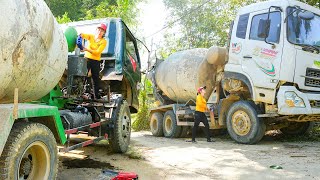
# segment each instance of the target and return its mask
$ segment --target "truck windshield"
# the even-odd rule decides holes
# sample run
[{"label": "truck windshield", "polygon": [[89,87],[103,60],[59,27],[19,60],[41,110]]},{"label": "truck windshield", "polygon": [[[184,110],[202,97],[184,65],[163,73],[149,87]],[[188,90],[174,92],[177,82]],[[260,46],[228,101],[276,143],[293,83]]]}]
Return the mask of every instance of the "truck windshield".
[{"label": "truck windshield", "polygon": [[311,20],[304,20],[298,17],[298,12],[295,7],[289,7],[287,10],[287,14],[293,14],[288,16],[288,41],[294,44],[303,45],[312,45],[319,46],[320,48],[320,16],[315,14],[315,17]]}]

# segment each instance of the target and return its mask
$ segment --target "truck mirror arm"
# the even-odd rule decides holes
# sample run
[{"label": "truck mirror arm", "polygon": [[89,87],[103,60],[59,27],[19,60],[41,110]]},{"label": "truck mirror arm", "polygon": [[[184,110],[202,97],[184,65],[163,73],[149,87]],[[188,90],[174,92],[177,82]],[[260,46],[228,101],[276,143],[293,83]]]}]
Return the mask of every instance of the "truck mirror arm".
[{"label": "truck mirror arm", "polygon": [[301,10],[300,6],[294,6],[296,9],[286,16],[286,17],[284,21],[286,23],[288,19],[288,17],[292,15],[294,13],[299,10]]},{"label": "truck mirror arm", "polygon": [[275,8],[273,9],[278,10],[281,12],[283,12],[282,8],[278,6],[270,6],[269,8],[267,22],[268,22],[266,30],[266,34],[268,34],[264,37],[264,41],[268,44],[272,45],[274,48],[275,44],[267,41],[267,37],[269,36],[270,26],[271,23],[270,18],[271,8]]}]

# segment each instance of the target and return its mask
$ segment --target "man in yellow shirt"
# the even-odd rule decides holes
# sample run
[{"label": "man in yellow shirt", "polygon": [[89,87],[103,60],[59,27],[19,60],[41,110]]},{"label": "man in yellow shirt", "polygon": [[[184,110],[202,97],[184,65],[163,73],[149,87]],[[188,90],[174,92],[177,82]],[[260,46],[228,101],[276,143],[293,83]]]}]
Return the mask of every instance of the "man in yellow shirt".
[{"label": "man in yellow shirt", "polygon": [[91,71],[93,82],[94,96],[95,100],[100,98],[99,93],[99,85],[100,77],[99,79],[100,65],[101,55],[105,48],[107,44],[107,43],[104,37],[107,29],[106,25],[102,23],[97,27],[96,32],[95,34],[80,34],[80,36],[84,39],[86,39],[89,43],[87,47],[84,47],[83,51],[85,51],[85,57],[87,61],[87,67],[88,71],[92,70]]},{"label": "man in yellow shirt", "polygon": [[198,88],[196,102],[195,120],[192,132],[192,142],[194,143],[196,142],[195,138],[196,136],[196,132],[199,126],[200,122],[202,122],[205,126],[205,131],[207,138],[207,142],[213,142],[213,140],[211,140],[209,132],[209,126],[207,118],[204,112],[208,111],[208,110],[204,96],[206,92],[206,90],[205,92],[206,86]]}]

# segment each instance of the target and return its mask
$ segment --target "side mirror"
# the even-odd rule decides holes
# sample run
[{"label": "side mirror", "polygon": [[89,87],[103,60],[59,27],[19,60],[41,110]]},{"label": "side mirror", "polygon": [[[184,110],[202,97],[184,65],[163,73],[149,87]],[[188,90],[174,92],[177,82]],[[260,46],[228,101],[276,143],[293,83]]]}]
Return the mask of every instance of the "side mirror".
[{"label": "side mirror", "polygon": [[270,20],[261,19],[259,20],[258,31],[258,37],[261,38],[267,38],[269,34],[270,24]]},{"label": "side mirror", "polygon": [[299,18],[300,18],[304,20],[310,20],[314,19],[315,15],[313,13],[309,11],[303,11],[305,12],[301,12],[298,14]]}]

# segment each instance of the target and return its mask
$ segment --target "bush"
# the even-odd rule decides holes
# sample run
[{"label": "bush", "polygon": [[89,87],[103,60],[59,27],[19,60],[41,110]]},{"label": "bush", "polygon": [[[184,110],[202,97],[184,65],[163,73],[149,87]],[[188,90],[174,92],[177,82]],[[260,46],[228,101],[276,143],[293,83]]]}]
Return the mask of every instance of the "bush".
[{"label": "bush", "polygon": [[149,101],[147,97],[147,94],[148,88],[144,88],[144,89],[140,91],[139,98],[139,104],[140,104],[138,112],[136,115],[136,119],[134,120],[132,125],[132,129],[136,131],[147,130],[149,130]]}]

